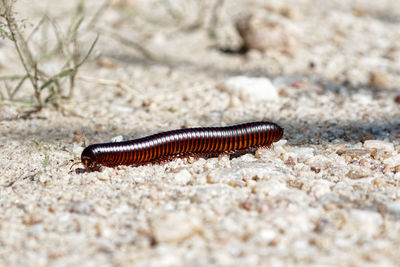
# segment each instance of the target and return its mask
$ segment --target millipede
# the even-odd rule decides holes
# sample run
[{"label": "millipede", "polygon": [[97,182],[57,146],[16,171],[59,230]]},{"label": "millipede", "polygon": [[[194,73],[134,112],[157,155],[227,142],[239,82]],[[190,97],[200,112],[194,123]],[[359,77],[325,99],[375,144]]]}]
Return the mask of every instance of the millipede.
[{"label": "millipede", "polygon": [[262,121],[223,127],[210,127],[188,128],[168,131],[128,141],[105,143],[93,144],[86,147],[81,154],[81,162],[85,167],[87,171],[96,169],[99,165],[110,167],[114,167],[120,165],[142,165],[150,163],[155,163],[175,157],[196,156],[215,156],[226,152],[245,151],[248,149],[268,146],[282,138],[284,129],[274,123]]}]

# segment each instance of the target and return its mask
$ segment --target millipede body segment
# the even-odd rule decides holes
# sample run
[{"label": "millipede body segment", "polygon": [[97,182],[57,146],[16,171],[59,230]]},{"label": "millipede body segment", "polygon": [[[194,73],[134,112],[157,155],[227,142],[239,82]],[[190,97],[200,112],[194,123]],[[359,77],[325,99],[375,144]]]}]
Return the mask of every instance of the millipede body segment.
[{"label": "millipede body segment", "polygon": [[87,170],[91,170],[100,165],[112,167],[120,165],[139,165],[157,162],[175,156],[198,155],[215,155],[226,152],[230,152],[263,146],[268,146],[274,142],[280,140],[284,132],[283,128],[272,122],[252,122],[233,126],[221,127],[187,128],[169,131],[156,134],[128,141],[108,143],[92,144],[84,149],[81,156],[81,161],[85,166]]}]

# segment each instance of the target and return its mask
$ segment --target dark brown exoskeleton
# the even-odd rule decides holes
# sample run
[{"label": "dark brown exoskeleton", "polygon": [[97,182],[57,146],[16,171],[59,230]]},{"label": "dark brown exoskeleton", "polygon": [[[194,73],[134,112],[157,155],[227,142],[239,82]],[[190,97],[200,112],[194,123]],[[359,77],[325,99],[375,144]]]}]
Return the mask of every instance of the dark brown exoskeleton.
[{"label": "dark brown exoskeleton", "polygon": [[199,155],[217,155],[226,152],[268,146],[282,138],[284,129],[272,122],[253,122],[232,126],[220,127],[188,128],[164,132],[133,140],[120,142],[94,144],[90,145],[83,150],[81,157],[81,161],[87,170],[92,170],[100,165],[112,167],[120,165],[140,165],[157,162],[176,156]]}]

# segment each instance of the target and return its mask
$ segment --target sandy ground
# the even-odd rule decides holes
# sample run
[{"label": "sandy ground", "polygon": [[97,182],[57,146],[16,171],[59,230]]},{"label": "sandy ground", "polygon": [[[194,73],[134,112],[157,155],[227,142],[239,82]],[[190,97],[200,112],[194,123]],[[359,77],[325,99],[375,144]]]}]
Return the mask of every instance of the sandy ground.
[{"label": "sandy ground", "polygon": [[[397,266],[400,261],[400,146],[399,105],[395,100],[399,90],[400,74],[400,3],[396,0],[358,1],[227,1],[217,9],[215,20],[210,14],[216,1],[168,1],[134,1],[114,1],[99,18],[95,29],[82,31],[82,49],[86,51],[97,30],[101,35],[94,54],[80,71],[74,98],[55,107],[50,105],[39,112],[24,117],[26,106],[2,101],[0,107],[0,265],[49,266],[127,266],[309,266]],[[119,135],[125,140],[181,127],[228,125],[257,120],[272,120],[285,128],[285,137],[273,146],[231,160],[226,156],[209,159],[177,159],[165,164],[136,167],[103,168],[101,172],[77,173],[69,166],[78,160],[84,144],[106,142]],[[61,5],[48,1],[21,1],[17,3],[18,16],[34,24],[47,11],[61,26],[68,23],[76,0]],[[279,95],[266,100],[239,93],[225,88],[226,80],[237,75],[268,78]],[[264,51],[250,49],[246,54],[236,53],[243,42],[235,27],[235,21],[250,13],[260,13],[260,18],[245,30],[247,34],[260,30]],[[1,75],[19,74],[22,70],[11,44],[6,40],[0,40]],[[27,82],[16,97],[32,99],[32,91]],[[86,1],[88,20],[99,6],[97,1]],[[138,43],[152,54],[151,59],[126,40]],[[51,71],[59,61],[45,61],[44,67]]]}]

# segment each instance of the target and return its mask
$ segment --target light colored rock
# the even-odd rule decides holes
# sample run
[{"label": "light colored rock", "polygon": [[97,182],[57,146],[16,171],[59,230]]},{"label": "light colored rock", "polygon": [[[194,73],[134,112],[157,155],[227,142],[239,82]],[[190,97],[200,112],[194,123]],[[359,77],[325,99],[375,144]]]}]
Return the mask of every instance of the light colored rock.
[{"label": "light colored rock", "polygon": [[305,161],[313,157],[314,155],[314,149],[309,147],[297,147],[292,149],[291,152],[295,154],[297,158],[301,161]]},{"label": "light colored rock", "polygon": [[350,169],[346,175],[351,179],[359,179],[364,178],[369,176],[370,174],[369,170],[361,167],[359,166],[351,166]]},{"label": "light colored rock", "polygon": [[383,163],[389,165],[387,166],[391,168],[399,165],[400,165],[400,154],[398,154],[392,157],[390,157],[384,160]]},{"label": "light colored rock", "polygon": [[393,214],[393,215],[400,216],[400,201],[395,201],[397,202],[393,202],[386,205],[387,211]]},{"label": "light colored rock", "polygon": [[254,189],[256,193],[260,193],[271,197],[279,195],[288,190],[288,189],[285,183],[274,180],[271,180],[267,181],[263,181],[258,183]]},{"label": "light colored rock", "polygon": [[152,222],[153,229],[155,237],[158,242],[179,242],[184,240],[196,234],[199,230],[199,223],[195,220],[193,216],[186,214],[182,212],[173,212],[162,215],[164,216],[155,218]]},{"label": "light colored rock", "polygon": [[83,149],[82,145],[75,143],[73,143],[73,145],[72,152],[77,155],[80,155],[82,152],[84,148]]},{"label": "light colored rock", "polygon": [[386,73],[378,72],[371,72],[370,75],[370,85],[373,86],[385,86],[391,81]]},{"label": "light colored rock", "polygon": [[228,184],[232,186],[244,186],[245,184],[243,180],[244,175],[242,170],[240,169],[214,169],[209,172],[207,176],[207,182],[212,184],[217,183],[224,183]]},{"label": "light colored rock", "polygon": [[268,78],[258,78],[243,76],[236,76],[227,79],[223,85],[223,89],[228,92],[231,97],[231,104],[235,106],[239,103],[233,103],[235,97],[246,103],[254,103],[266,101],[275,101],[279,98],[277,90],[272,84]]},{"label": "light colored rock", "polygon": [[84,215],[88,215],[92,213],[94,210],[94,208],[92,204],[86,201],[71,201],[68,205],[68,209],[70,212]]},{"label": "light colored rock", "polygon": [[393,143],[388,142],[380,140],[366,140],[364,143],[364,148],[371,149],[378,149],[383,150],[388,152],[392,152],[394,151],[394,147]]},{"label": "light colored rock", "polygon": [[117,106],[119,105],[115,106],[115,108],[118,112],[125,113],[132,113],[134,111],[131,107],[123,106]]},{"label": "light colored rock", "polygon": [[174,178],[177,184],[184,185],[188,184],[192,179],[193,178],[189,171],[185,169],[182,170],[175,174]]},{"label": "light colored rock", "polygon": [[177,251],[167,246],[162,245],[157,247],[157,255],[150,266],[181,266],[183,265],[182,261],[182,257],[180,257],[178,253],[175,252]]},{"label": "light colored rock", "polygon": [[275,239],[278,235],[279,234],[275,233],[277,232],[270,229],[264,229],[259,232],[259,237],[265,242],[270,242]]},{"label": "light colored rock", "polygon": [[119,136],[115,136],[111,138],[111,142],[120,142],[124,140],[124,137],[121,135],[117,135]]},{"label": "light colored rock", "polygon": [[277,50],[284,52],[292,52],[294,47],[298,46],[297,38],[301,35],[301,30],[294,23],[282,16],[265,12],[258,10],[259,11],[247,14],[239,18],[236,23],[236,27],[240,36],[242,37],[244,49],[255,49],[261,51]]},{"label": "light colored rock", "polygon": [[351,157],[352,158],[356,158],[364,156],[369,154],[373,151],[370,150],[362,149],[340,149],[336,151],[337,154],[341,156],[343,155],[347,155]]},{"label": "light colored rock", "polygon": [[328,158],[322,155],[316,155],[306,160],[305,163],[319,172],[322,169],[326,169],[332,166],[334,164]]},{"label": "light colored rock", "polygon": [[355,227],[359,233],[366,237],[370,238],[376,234],[380,231],[380,227],[383,222],[382,216],[378,213],[373,211],[366,210],[352,209],[349,213],[349,223],[353,223],[353,227]]},{"label": "light colored rock", "polygon": [[0,107],[0,121],[5,120],[9,120],[16,119],[19,115],[18,108],[15,106],[3,105],[1,106]]},{"label": "light colored rock", "polygon": [[307,193],[312,196],[316,199],[318,199],[327,194],[331,192],[330,185],[331,183],[327,181],[323,180],[319,180],[321,181],[313,181]]}]

